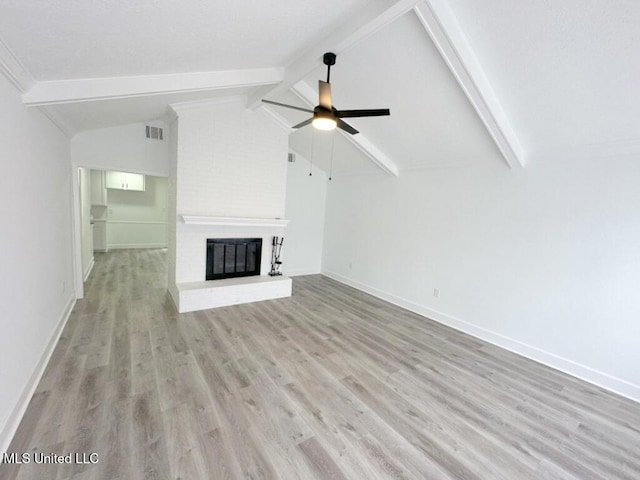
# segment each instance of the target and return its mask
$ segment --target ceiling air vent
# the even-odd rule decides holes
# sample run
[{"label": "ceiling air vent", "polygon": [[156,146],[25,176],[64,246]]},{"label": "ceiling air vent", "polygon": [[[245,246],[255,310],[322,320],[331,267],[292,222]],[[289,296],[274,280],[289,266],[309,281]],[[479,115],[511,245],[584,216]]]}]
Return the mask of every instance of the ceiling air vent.
[{"label": "ceiling air vent", "polygon": [[163,140],[163,128],[159,127],[151,126],[147,125],[146,128],[146,138],[151,139],[159,140]]}]

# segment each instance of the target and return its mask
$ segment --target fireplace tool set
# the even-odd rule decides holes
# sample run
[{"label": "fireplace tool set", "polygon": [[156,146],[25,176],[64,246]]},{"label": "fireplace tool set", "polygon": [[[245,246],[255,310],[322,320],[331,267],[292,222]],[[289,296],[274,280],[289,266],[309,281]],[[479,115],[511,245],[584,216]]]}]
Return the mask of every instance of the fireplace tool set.
[{"label": "fireplace tool set", "polygon": [[280,259],[281,257],[281,251],[284,239],[284,237],[280,237],[274,236],[272,240],[272,248],[271,269],[269,273],[270,276],[280,276],[283,274],[280,270],[282,263]]}]

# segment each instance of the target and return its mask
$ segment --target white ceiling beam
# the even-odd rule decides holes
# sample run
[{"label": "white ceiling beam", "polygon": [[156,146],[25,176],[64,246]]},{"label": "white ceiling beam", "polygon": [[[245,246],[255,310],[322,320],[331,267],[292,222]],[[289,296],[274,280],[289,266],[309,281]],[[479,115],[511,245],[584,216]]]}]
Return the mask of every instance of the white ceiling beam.
[{"label": "white ceiling beam", "polygon": [[[381,169],[389,175],[398,176],[399,172],[397,165],[381,151],[365,136],[361,133],[354,135],[349,134],[340,129],[337,129],[338,132],[376,164]],[[304,81],[301,81],[292,86],[292,91],[296,94],[309,105],[315,105],[317,98],[317,92]]]},{"label": "white ceiling beam", "polygon": [[247,107],[254,109],[260,106],[261,100],[267,97],[274,98],[288,90],[321,64],[323,54],[329,51],[340,54],[361,40],[369,36],[390,23],[410,10],[417,4],[420,0],[376,0],[368,2],[366,7],[353,16],[335,30],[325,35],[322,40],[306,50],[285,67],[283,81],[279,84],[262,87],[249,97]]},{"label": "white ceiling beam", "polygon": [[512,168],[519,168],[524,167],[525,160],[523,151],[519,141],[512,127],[469,44],[446,0],[424,0],[415,6],[414,11],[436,46],[501,152],[507,164]]},{"label": "white ceiling beam", "polygon": [[277,83],[283,80],[283,68],[268,68],[157,75],[102,78],[36,82],[23,96],[23,103],[28,106],[37,106],[83,102],[98,100],[145,96],[159,94],[180,93],[242,87],[251,87]]}]

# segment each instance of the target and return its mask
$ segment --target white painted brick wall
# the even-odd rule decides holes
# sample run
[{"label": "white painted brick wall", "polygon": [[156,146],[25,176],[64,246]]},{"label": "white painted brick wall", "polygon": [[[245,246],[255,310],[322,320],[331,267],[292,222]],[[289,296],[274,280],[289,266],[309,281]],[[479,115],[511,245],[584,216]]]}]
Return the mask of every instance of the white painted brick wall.
[{"label": "white painted brick wall", "polygon": [[178,134],[177,208],[178,214],[195,214],[232,217],[283,218],[285,209],[286,175],[288,144],[288,136],[286,132],[260,113],[245,109],[243,105],[233,103],[221,105],[204,110],[189,111],[180,114],[180,126]]},{"label": "white painted brick wall", "polygon": [[170,284],[205,280],[206,238],[263,237],[262,266],[261,273],[266,274],[270,267],[272,235],[283,235],[283,230],[275,231],[271,229],[246,231],[232,230],[225,232],[200,225],[185,225],[180,223],[180,214],[248,218],[284,218],[287,172],[288,133],[259,112],[245,109],[240,103],[218,105],[204,109],[181,111],[178,123],[177,162],[170,182],[175,182],[175,241],[175,252],[169,251],[169,256],[175,258],[175,267],[170,260]]}]

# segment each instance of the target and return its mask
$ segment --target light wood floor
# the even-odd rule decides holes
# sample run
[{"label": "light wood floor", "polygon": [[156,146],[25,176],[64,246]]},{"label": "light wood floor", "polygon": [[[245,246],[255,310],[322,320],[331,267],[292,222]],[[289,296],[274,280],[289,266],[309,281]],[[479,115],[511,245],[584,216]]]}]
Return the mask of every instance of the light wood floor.
[{"label": "light wood floor", "polygon": [[77,303],[11,446],[11,452],[99,453],[97,465],[1,465],[0,479],[41,479],[331,479],[631,479],[640,479],[640,405],[435,323],[320,276],[295,277],[293,298],[178,315],[166,295],[166,253],[161,250],[122,251],[97,255],[95,268],[86,286],[86,298]]}]

